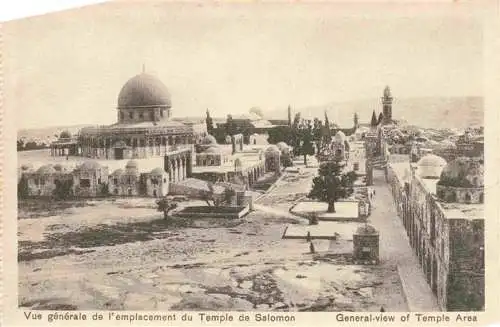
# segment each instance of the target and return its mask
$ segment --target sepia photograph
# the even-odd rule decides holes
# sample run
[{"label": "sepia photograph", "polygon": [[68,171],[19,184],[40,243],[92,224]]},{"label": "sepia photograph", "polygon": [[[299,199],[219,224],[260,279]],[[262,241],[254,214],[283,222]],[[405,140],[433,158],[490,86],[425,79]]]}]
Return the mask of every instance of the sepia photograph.
[{"label": "sepia photograph", "polygon": [[9,192],[17,191],[17,217],[9,218],[16,223],[16,305],[35,317],[37,312],[110,311],[109,320],[141,320],[121,312],[162,311],[164,321],[180,321],[168,312],[199,312],[201,322],[224,321],[224,312],[253,312],[253,322],[294,322],[296,312],[336,312],[331,321],[350,321],[352,313],[417,312],[485,312],[485,202],[497,200],[485,188],[484,17],[470,10],[458,15],[400,15],[380,5],[377,14],[344,14],[340,7],[326,4],[179,3],[146,1],[106,3],[9,21],[3,27],[6,103],[16,133],[6,142],[16,142],[16,152],[8,159],[16,161],[17,185],[9,186]]}]

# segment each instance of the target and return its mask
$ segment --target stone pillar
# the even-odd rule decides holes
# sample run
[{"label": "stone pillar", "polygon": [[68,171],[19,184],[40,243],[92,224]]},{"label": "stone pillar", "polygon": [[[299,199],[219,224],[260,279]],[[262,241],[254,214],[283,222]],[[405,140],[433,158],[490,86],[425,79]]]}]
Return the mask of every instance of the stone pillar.
[{"label": "stone pillar", "polygon": [[186,177],[188,178],[192,176],[192,161],[191,156],[188,156],[186,162]]},{"label": "stone pillar", "polygon": [[172,160],[171,165],[171,173],[170,171],[171,175],[170,178],[172,182],[175,182],[176,180],[176,165],[175,160]]},{"label": "stone pillar", "polygon": [[182,180],[181,175],[182,169],[181,162],[179,158],[176,159],[177,169],[177,175],[176,177],[178,181],[181,181]]}]

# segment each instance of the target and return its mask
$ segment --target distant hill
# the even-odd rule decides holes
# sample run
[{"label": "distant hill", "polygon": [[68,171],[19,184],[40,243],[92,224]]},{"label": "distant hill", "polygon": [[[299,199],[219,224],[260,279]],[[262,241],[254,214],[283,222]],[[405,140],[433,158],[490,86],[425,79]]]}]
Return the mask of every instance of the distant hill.
[{"label": "distant hill", "polygon": [[42,139],[53,138],[57,135],[66,130],[73,134],[77,133],[80,129],[86,127],[93,126],[95,125],[87,125],[89,124],[84,125],[59,126],[38,128],[22,129],[18,130],[17,138],[38,139]]},{"label": "distant hill", "polygon": [[[477,126],[484,125],[483,97],[419,97],[417,98],[395,98],[393,105],[393,118],[397,120],[403,120],[412,125],[429,128],[464,128],[472,125]],[[304,119],[317,117],[324,120],[324,111],[327,111],[330,122],[338,124],[341,128],[350,128],[353,124],[353,114],[357,112],[361,123],[369,123],[374,108],[378,116],[382,109],[380,99],[363,99],[357,101],[330,103],[324,105],[299,108],[292,108],[292,115],[299,111]],[[22,129],[18,131],[18,138],[39,139],[53,138],[66,129],[73,134],[85,127],[93,125],[60,126],[29,129]],[[264,119],[287,119],[287,107],[282,109],[264,112]],[[200,117],[189,117],[188,121],[204,121],[205,117],[201,115]],[[226,118],[213,117],[214,122],[225,122]],[[174,118],[178,121],[183,118]]]},{"label": "distant hill", "polygon": [[[482,97],[420,97],[416,98],[395,98],[393,105],[393,119],[398,120],[405,120],[410,124],[422,127],[437,128],[464,128],[470,125],[484,125],[484,110]],[[363,99],[355,101],[334,103],[329,103],[324,105],[298,108],[291,108],[294,116],[296,112],[300,112],[302,117],[307,118],[317,117],[323,119],[325,110],[327,111],[330,121],[335,123],[342,127],[347,127],[352,126],[354,113],[357,112],[361,123],[369,123],[374,109],[378,115],[382,110],[382,106],[379,99]],[[284,108],[282,109],[264,113],[266,119],[287,119],[287,110]]]}]

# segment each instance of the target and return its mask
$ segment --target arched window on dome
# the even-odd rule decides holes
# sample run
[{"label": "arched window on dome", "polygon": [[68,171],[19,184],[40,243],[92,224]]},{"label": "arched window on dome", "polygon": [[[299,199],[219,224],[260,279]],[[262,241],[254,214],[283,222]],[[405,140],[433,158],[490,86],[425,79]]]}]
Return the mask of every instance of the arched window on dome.
[{"label": "arched window on dome", "polygon": [[162,109],[160,109],[160,117],[162,117],[163,119],[164,114],[164,110]]},{"label": "arched window on dome", "polygon": [[484,193],[481,193],[479,197],[479,201],[480,203],[484,203]]},{"label": "arched window on dome", "polygon": [[129,111],[129,119],[133,119],[133,111]]},{"label": "arched window on dome", "polygon": [[142,119],[144,118],[144,113],[145,112],[141,111],[139,113],[139,118]]},{"label": "arched window on dome", "polygon": [[155,118],[154,115],[154,111],[150,111],[149,114],[151,122],[152,121],[156,120],[153,118]]}]

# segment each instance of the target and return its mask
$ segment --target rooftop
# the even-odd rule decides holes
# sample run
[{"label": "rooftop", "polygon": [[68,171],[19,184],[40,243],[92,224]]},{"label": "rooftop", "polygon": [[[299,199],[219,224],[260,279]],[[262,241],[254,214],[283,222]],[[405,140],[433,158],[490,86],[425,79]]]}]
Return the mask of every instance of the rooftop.
[{"label": "rooftop", "polygon": [[439,202],[439,203],[443,209],[443,211],[445,218],[450,219],[484,219],[485,214],[484,209],[484,204],[475,204],[455,203],[451,203]]},{"label": "rooftop", "polygon": [[411,176],[410,166],[409,162],[391,162],[390,165],[401,184],[403,184],[406,182],[410,182]]}]

